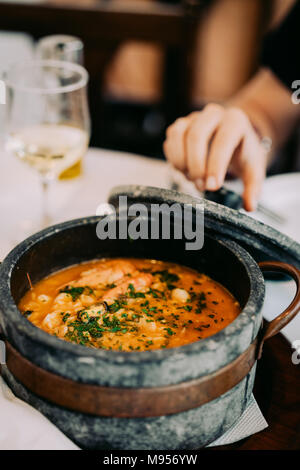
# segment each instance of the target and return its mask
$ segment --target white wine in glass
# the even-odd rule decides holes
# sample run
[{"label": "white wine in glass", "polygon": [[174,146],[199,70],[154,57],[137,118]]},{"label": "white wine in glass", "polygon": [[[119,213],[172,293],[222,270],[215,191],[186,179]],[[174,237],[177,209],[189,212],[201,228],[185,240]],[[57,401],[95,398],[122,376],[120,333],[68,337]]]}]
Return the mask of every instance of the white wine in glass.
[{"label": "white wine in glass", "polygon": [[7,144],[7,149],[11,151],[21,159],[33,167],[41,173],[46,175],[50,174],[54,176],[75,164],[82,158],[86,151],[89,138],[88,133],[84,130],[66,125],[62,124],[42,124],[25,127],[14,133],[10,134]]},{"label": "white wine in glass", "polygon": [[51,223],[47,208],[47,193],[49,183],[67,169],[78,163],[86,152],[88,146],[90,133],[90,123],[86,89],[89,75],[81,65],[60,61],[45,60],[28,62],[23,64],[19,63],[11,67],[6,76],[6,83],[8,92],[7,115],[7,149],[38,172],[41,180],[43,191],[43,212],[39,229],[43,228]]}]

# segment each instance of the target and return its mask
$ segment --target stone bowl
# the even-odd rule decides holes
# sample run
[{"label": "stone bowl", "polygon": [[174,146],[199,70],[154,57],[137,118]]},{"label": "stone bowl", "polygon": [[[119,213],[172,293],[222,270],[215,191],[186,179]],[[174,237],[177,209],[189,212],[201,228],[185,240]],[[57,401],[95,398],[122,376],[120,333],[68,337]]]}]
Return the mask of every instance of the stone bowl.
[{"label": "stone bowl", "polygon": [[[262,330],[262,307],[264,299],[264,280],[260,267],[248,252],[237,243],[215,234],[206,234],[204,246],[200,251],[185,251],[184,246],[185,240],[148,240],[112,239],[100,240],[96,235],[96,228],[101,217],[88,217],[60,224],[46,229],[30,237],[11,251],[0,267],[0,328],[7,347],[7,363],[2,368],[2,375],[15,394],[39,410],[80,447],[86,449],[120,449],[124,450],[191,449],[203,447],[215,440],[231,427],[244,411],[252,391],[255,376],[256,360],[260,355],[264,339],[278,332],[299,310],[299,294],[290,309]],[[237,319],[215,335],[181,347],[141,352],[129,352],[98,350],[70,343],[48,334],[35,326],[19,313],[17,303],[29,288],[27,272],[34,283],[53,272],[73,264],[97,258],[118,256],[153,258],[181,263],[205,273],[225,286],[240,302],[242,310]],[[299,271],[291,266],[268,262],[261,268],[287,272],[299,282]],[[193,390],[207,393],[201,404],[197,397],[188,394]],[[249,351],[253,351],[250,368],[245,358]],[[235,373],[237,365],[245,372],[237,378]],[[84,402],[80,394],[94,398]],[[115,401],[108,401],[111,394]],[[170,397],[169,403],[164,399]]]}]

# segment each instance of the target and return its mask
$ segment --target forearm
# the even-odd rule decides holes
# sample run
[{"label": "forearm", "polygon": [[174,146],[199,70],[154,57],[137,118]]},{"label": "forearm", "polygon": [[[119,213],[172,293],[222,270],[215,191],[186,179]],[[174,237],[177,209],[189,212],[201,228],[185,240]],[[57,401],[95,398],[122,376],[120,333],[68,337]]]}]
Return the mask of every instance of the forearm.
[{"label": "forearm", "polygon": [[292,104],[291,97],[292,90],[290,91],[280,82],[272,72],[266,69],[261,69],[251,81],[236,95],[225,105],[239,107],[245,111],[254,127],[261,137],[266,136],[271,137],[273,144],[270,159],[274,153],[287,138],[297,123],[300,117],[300,105]]}]

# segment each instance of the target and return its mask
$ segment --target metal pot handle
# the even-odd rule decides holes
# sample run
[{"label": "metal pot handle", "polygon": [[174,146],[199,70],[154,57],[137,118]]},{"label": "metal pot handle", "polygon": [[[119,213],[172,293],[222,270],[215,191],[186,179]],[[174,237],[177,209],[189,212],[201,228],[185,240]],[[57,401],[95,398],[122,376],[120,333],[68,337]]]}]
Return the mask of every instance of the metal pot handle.
[{"label": "metal pot handle", "polygon": [[278,272],[286,274],[291,276],[295,280],[297,288],[296,293],[294,298],[288,307],[278,316],[273,320],[264,326],[263,327],[259,344],[258,351],[258,359],[261,358],[263,346],[265,341],[280,332],[282,328],[286,326],[297,314],[300,310],[300,271],[295,267],[289,264],[283,262],[275,261],[266,261],[258,263],[260,268],[263,272],[268,271]]}]

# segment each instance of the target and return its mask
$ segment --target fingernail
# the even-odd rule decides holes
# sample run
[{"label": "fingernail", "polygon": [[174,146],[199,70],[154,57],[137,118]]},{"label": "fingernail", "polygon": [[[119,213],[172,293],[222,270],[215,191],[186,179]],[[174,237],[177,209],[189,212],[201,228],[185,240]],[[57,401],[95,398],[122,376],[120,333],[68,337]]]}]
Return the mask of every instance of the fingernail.
[{"label": "fingernail", "polygon": [[212,191],[217,189],[217,181],[215,177],[213,176],[209,176],[206,181],[206,188],[207,190],[211,190]]},{"label": "fingernail", "polygon": [[245,197],[244,202],[244,207],[247,211],[252,212],[252,211],[256,211],[258,203],[257,199],[253,197],[246,199]]},{"label": "fingernail", "polygon": [[198,178],[200,179],[195,180],[195,184],[197,188],[199,191],[203,191],[204,189],[204,183],[203,179],[202,179]]}]

